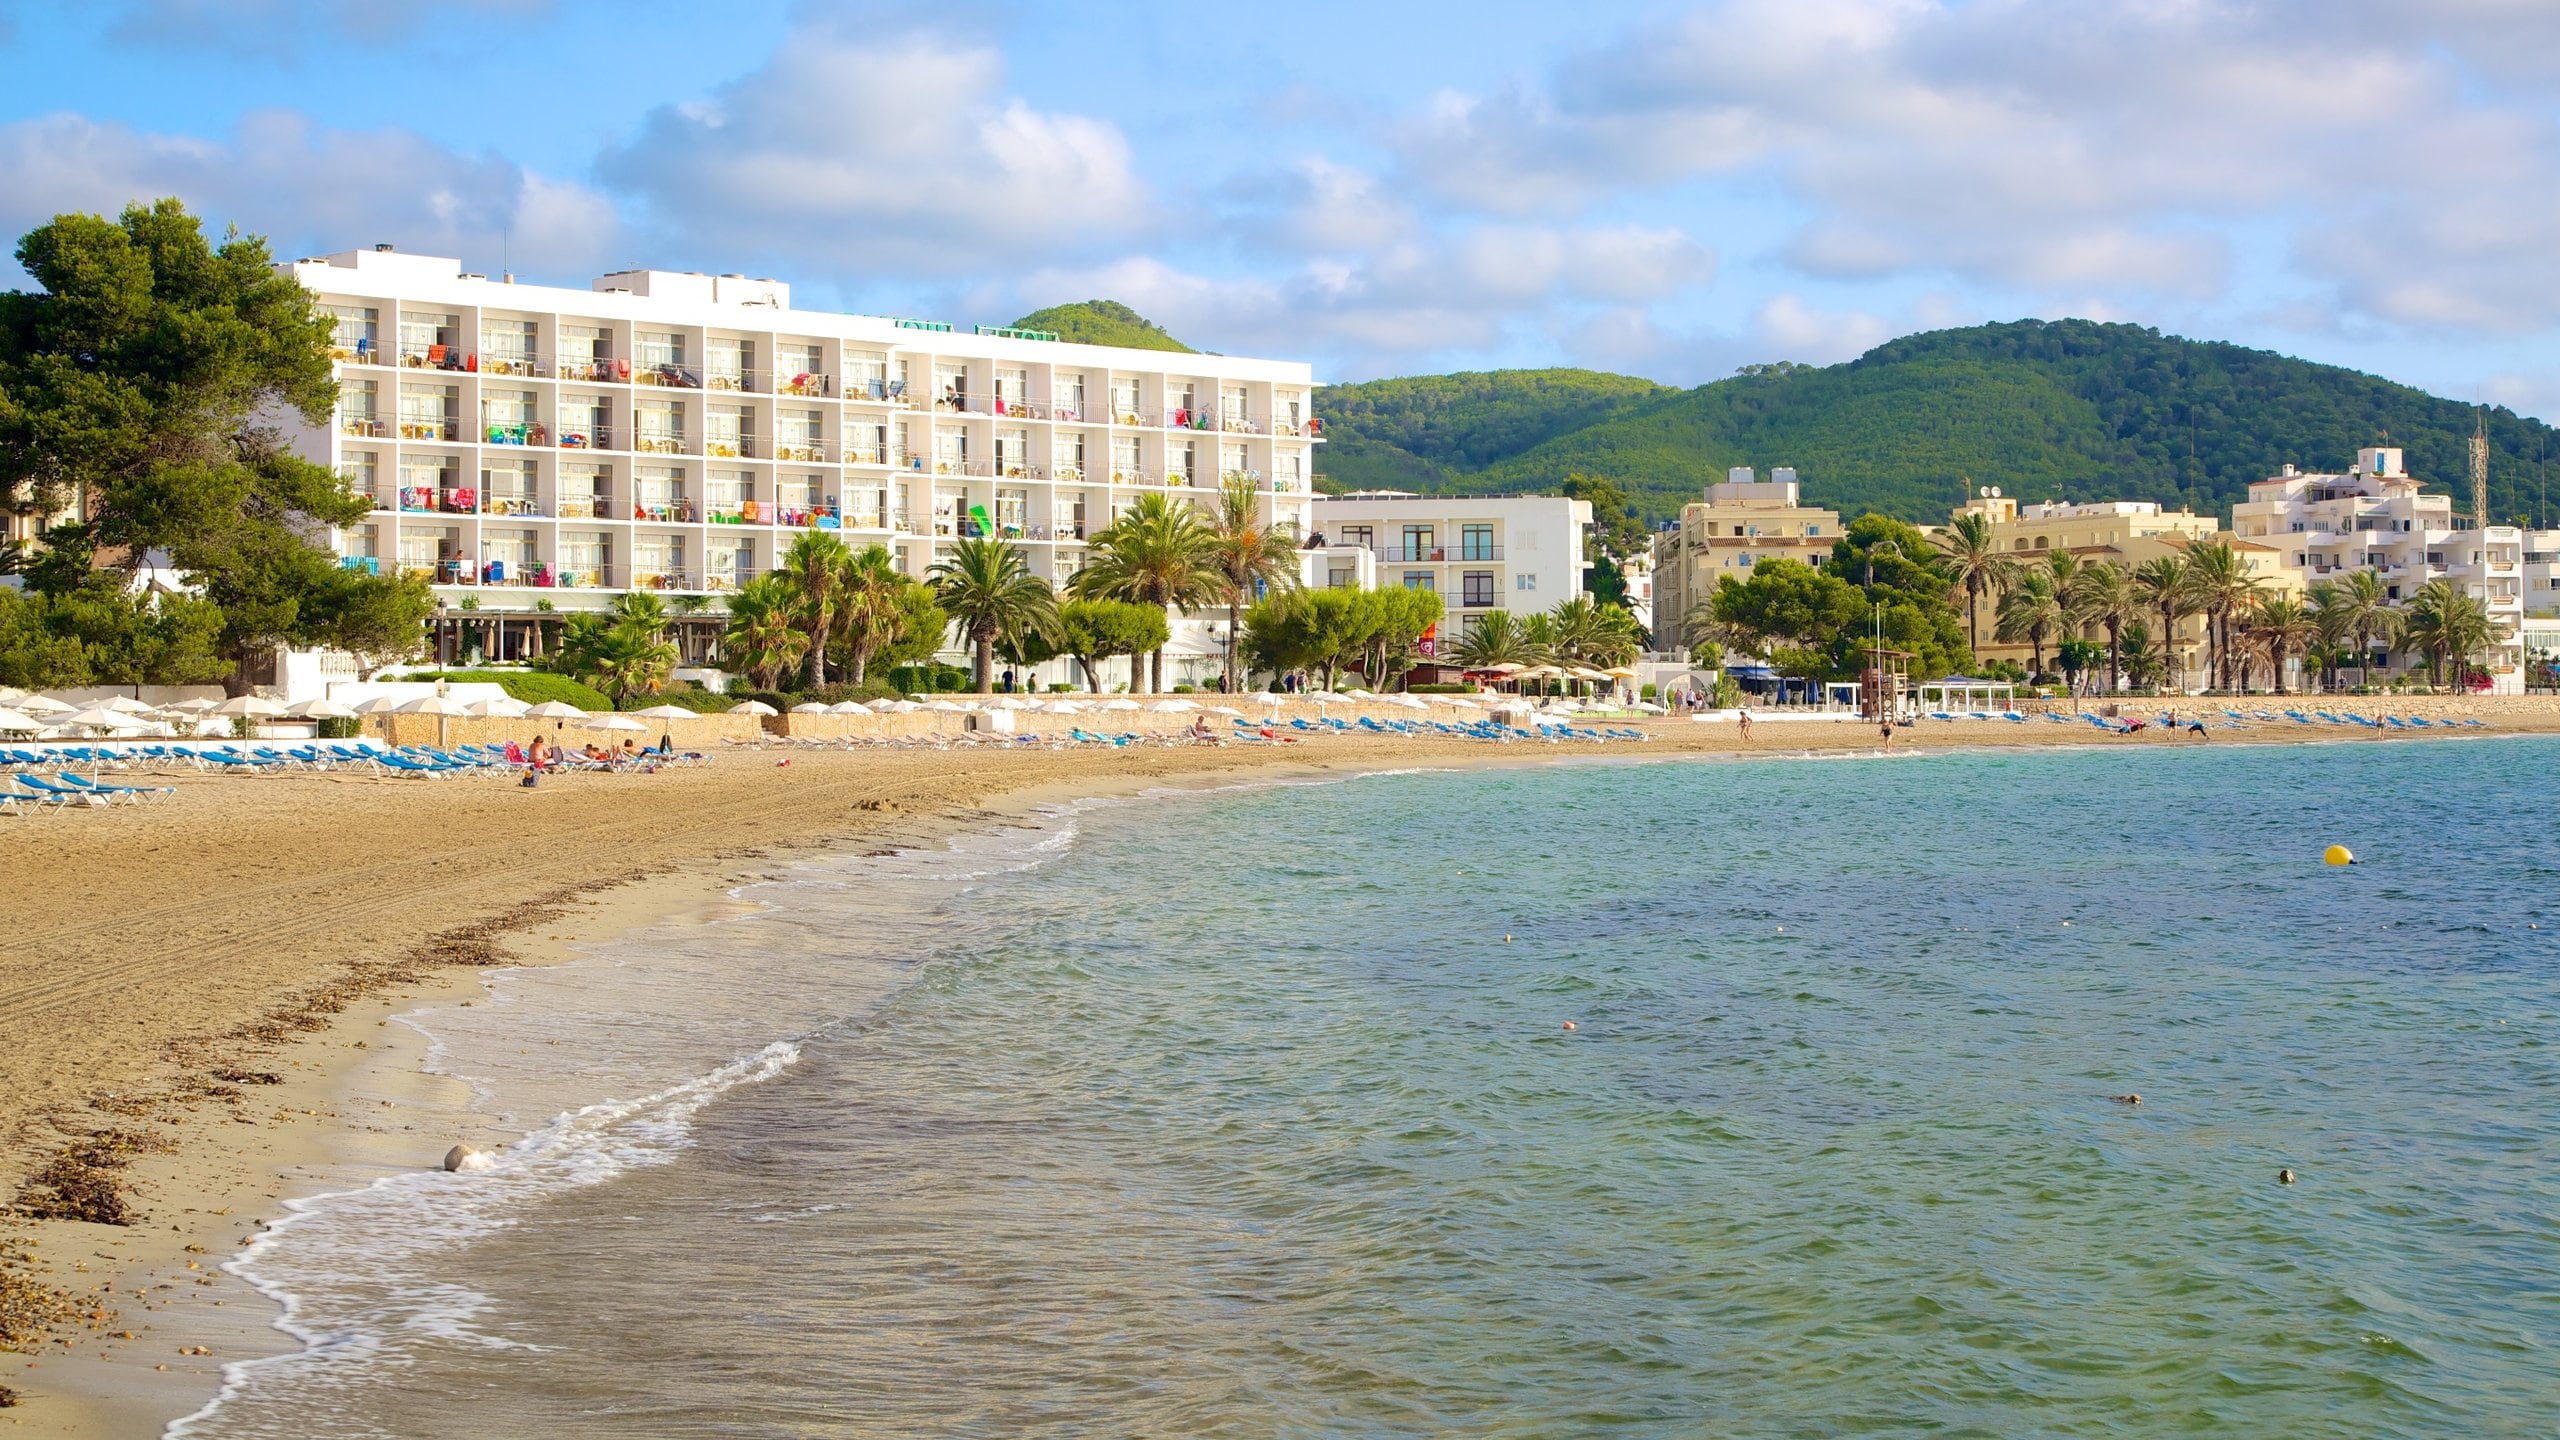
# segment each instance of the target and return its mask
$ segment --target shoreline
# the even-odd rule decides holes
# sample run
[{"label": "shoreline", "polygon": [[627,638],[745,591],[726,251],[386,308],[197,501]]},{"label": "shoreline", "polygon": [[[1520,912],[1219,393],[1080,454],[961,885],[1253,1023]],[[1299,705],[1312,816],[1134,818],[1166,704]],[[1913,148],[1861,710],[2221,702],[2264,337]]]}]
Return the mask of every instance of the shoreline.
[{"label": "shoreline", "polygon": [[[285,960],[181,1001],[206,1025],[152,1045],[77,1046],[61,1029],[24,1028],[60,1004],[61,977],[30,979],[11,948],[0,946],[0,1040],[38,1043],[20,1062],[0,1061],[0,1081],[27,1063],[57,1070],[56,1081],[6,1115],[10,1190],[44,1152],[45,1133],[102,1125],[165,1135],[176,1149],[132,1162],[142,1222],[118,1228],[70,1221],[16,1222],[0,1234],[32,1239],[49,1282],[80,1293],[88,1321],[27,1357],[0,1351],[0,1381],[25,1395],[0,1423],[68,1436],[154,1433],[213,1394],[225,1363],[300,1348],[275,1325],[279,1308],[219,1267],[296,1198],[436,1165],[449,1144],[498,1138],[462,1083],[427,1070],[428,1035],[398,1016],[486,997],[490,968],[561,964],[614,935],[755,904],[733,893],[794,863],[860,846],[914,849],[1031,820],[1047,805],[1150,791],[1338,780],[1383,770],[1690,759],[1862,758],[1882,754],[1864,725],[1783,726],[1745,747],[1727,725],[1652,722],[1656,745],[1609,747],[1344,740],[1274,750],[1235,747],[1114,752],[792,752],[791,772],[755,752],[732,752],[701,771],[597,779],[590,795],[631,804],[576,807],[523,842],[559,846],[684,801],[770,806],[696,829],[659,828],[646,842],[615,846],[583,873],[514,870],[440,858],[434,833],[385,841],[392,865],[343,860],[335,879],[361,887],[408,865],[464,869],[463,884],[432,886],[418,904],[382,908],[436,914],[449,923],[414,940],[391,919],[347,925],[376,943],[343,951],[340,930],[286,938]],[[312,776],[191,782],[172,805],[34,823],[0,837],[0,856],[42,864],[46,847],[89,826],[188,827],[183,807],[216,793],[242,796],[246,812],[292,788],[319,791],[319,831],[453,802],[476,809],[555,800],[571,787],[524,796],[500,783],[437,786]],[[1998,722],[1955,722],[1899,735],[1893,754],[2028,748],[2151,749],[2164,742]],[[2215,735],[2223,743],[2296,744],[2432,737],[2392,733],[2304,731],[2290,725]],[[259,878],[256,856],[217,851],[212,887]],[[253,929],[268,892],[251,888],[210,919]],[[2560,709],[2534,725],[2504,715],[2473,739],[2560,732]],[[0,935],[43,904],[67,899],[55,889],[0,902]],[[123,837],[135,863],[168,851],[140,832]],[[275,1078],[272,1084],[199,1083],[220,1070]],[[58,1081],[73,1069],[116,1108]],[[257,1023],[282,1011],[301,1012],[281,1035]],[[326,993],[353,974],[364,982],[351,996]],[[131,977],[133,961],[104,960],[112,976]]]}]

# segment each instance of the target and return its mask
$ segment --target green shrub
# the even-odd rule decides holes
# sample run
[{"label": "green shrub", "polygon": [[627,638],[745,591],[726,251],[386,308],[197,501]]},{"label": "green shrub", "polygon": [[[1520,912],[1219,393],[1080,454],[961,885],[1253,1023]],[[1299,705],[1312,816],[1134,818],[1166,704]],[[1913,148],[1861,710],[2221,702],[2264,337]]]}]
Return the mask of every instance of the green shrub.
[{"label": "green shrub", "polygon": [[1056,694],[1072,693],[1073,688],[1070,684],[1063,683],[1053,683],[1048,688],[1049,693]]},{"label": "green shrub", "polygon": [[1655,683],[1646,683],[1641,686],[1639,698],[1646,702],[1655,702],[1659,700],[1658,687]]},{"label": "green shrub", "polygon": [[316,739],[353,739],[361,736],[363,722],[361,717],[348,716],[323,718],[316,721]]},{"label": "green shrub", "polygon": [[902,693],[956,693],[974,688],[974,678],[969,670],[953,665],[935,663],[898,666],[889,672],[888,682],[890,687]]},{"label": "green shrub", "polygon": [[400,678],[411,680],[443,680],[455,683],[496,683],[511,697],[532,705],[558,700],[588,711],[606,711],[614,708],[611,701],[600,691],[567,677],[532,671],[492,671],[453,670],[412,672]]},{"label": "green shrub", "polygon": [[740,702],[727,695],[713,693],[697,685],[688,685],[671,689],[658,696],[634,696],[635,708],[645,708],[649,705],[670,704],[704,714],[724,713]]},{"label": "green shrub", "polygon": [[1478,687],[1472,683],[1452,682],[1426,682],[1411,684],[1405,688],[1411,693],[1420,694],[1471,694],[1476,692]]},{"label": "green shrub", "polygon": [[1172,693],[1179,694],[1185,694],[1194,693],[1196,687],[1187,683],[1179,683],[1172,687]]}]

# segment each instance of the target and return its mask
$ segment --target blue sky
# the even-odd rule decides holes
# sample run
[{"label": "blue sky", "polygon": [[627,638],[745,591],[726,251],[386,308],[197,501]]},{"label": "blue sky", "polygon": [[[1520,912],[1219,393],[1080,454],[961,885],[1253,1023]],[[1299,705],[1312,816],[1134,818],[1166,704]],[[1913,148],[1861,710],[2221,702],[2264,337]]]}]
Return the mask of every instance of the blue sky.
[{"label": "blue sky", "polygon": [[1717,0],[1696,4],[900,5],[581,3],[577,0],[0,0],[0,226],[169,192],[296,255],[384,241],[563,284],[629,265],[780,275],[803,304],[994,323],[1059,299],[1122,298],[1202,347],[1311,359],[1323,378],[1573,363],[1695,384],[1752,361],[1840,361],[1896,333],[2019,316],[2091,315],[2301,354],[2549,417],[2560,416],[2560,5],[2544,0]]}]

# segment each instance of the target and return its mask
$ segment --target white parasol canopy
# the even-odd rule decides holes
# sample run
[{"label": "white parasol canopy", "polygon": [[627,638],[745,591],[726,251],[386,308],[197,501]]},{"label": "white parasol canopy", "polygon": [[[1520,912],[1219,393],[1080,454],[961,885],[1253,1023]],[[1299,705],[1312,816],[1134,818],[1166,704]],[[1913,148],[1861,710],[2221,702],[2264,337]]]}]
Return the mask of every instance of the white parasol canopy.
[{"label": "white parasol canopy", "polygon": [[79,708],[41,694],[35,694],[18,701],[15,708],[32,715],[61,715],[70,713]]},{"label": "white parasol canopy", "polygon": [[0,732],[31,732],[49,728],[49,723],[14,708],[0,708]]},{"label": "white parasol canopy", "polygon": [[638,718],[665,720],[696,718],[697,712],[676,705],[659,705],[628,713]]},{"label": "white parasol canopy", "polygon": [[393,713],[456,717],[467,716],[470,712],[463,703],[443,695],[429,695],[397,705]]},{"label": "white parasol canopy", "polygon": [[859,701],[848,700],[829,707],[829,713],[841,715],[869,715],[873,713],[870,707]]},{"label": "white parasol canopy", "polygon": [[791,706],[791,713],[798,714],[824,714],[831,713],[831,707],[823,702],[809,701]]},{"label": "white parasol canopy", "polygon": [[1142,708],[1137,702],[1124,698],[1115,698],[1101,704],[1098,708],[1105,711],[1120,712],[1134,712]]},{"label": "white parasol canopy", "polygon": [[775,708],[761,701],[751,700],[734,707],[730,713],[761,717],[772,716],[778,713]]},{"label": "white parasol canopy", "polygon": [[296,703],[286,708],[286,715],[293,718],[306,719],[336,719],[355,718],[355,711],[326,698],[316,698]]},{"label": "white parasol canopy", "polygon": [[282,717],[287,711],[282,704],[258,695],[250,694],[226,699],[214,708],[212,713],[231,716],[241,716],[257,718]]},{"label": "white parasol canopy", "polygon": [[99,729],[146,729],[150,723],[125,712],[102,705],[96,705],[59,718],[55,723],[67,726],[78,726]]},{"label": "white parasol canopy", "polygon": [[354,707],[357,714],[361,716],[367,716],[392,712],[398,709],[401,702],[394,695],[384,694],[367,700]]},{"label": "white parasol canopy", "polygon": [[643,732],[648,728],[637,720],[621,714],[608,713],[589,719],[585,728],[597,730]]},{"label": "white parasol canopy", "polygon": [[525,718],[546,718],[553,719],[584,718],[587,712],[565,702],[557,701],[545,701],[535,705],[525,712]]},{"label": "white parasol canopy", "polygon": [[527,703],[510,696],[492,698],[467,703],[464,710],[470,715],[487,718],[524,718],[531,708]]}]

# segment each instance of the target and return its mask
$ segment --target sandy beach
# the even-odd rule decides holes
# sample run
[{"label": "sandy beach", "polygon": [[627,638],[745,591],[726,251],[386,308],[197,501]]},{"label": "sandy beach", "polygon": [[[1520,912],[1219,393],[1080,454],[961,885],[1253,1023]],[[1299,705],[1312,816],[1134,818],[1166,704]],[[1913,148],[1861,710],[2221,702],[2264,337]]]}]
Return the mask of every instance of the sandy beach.
[{"label": "sandy beach", "polygon": [[[0,1328],[31,1309],[49,1310],[51,1336],[0,1357],[0,1383],[22,1393],[0,1424],[49,1435],[147,1435],[208,1396],[223,1362],[285,1348],[271,1305],[217,1269],[291,1195],[366,1174],[430,1166],[473,1125],[459,1087],[421,1072],[418,1034],[389,1017],[427,1002],[467,1003],[486,965],[556,961],[581,942],[729,904],[730,889],[802,854],[932,844],[957,830],[1018,822],[1053,799],[1251,777],[1343,775],[1392,766],[1875,752],[1878,737],[1864,724],[1764,721],[1746,747],[1730,723],[1652,722],[1650,744],[1607,747],[1331,737],[1285,746],[787,751],[730,750],[705,767],[644,774],[562,776],[530,792],[499,780],[424,782],[342,774],[174,777],[182,792],[167,804],[0,822],[0,865],[20,881],[0,893],[0,1179],[11,1193],[82,1137],[121,1155],[133,1224],[14,1220],[0,1230],[0,1273],[19,1282],[0,1296]],[[1902,732],[1893,749],[2393,741],[2416,736],[2259,722],[2203,742],[2159,736],[2109,738],[2083,726],[1958,722]],[[2560,706],[2540,700],[2397,701],[2393,714],[2477,714],[2503,734],[2560,732]]]}]

